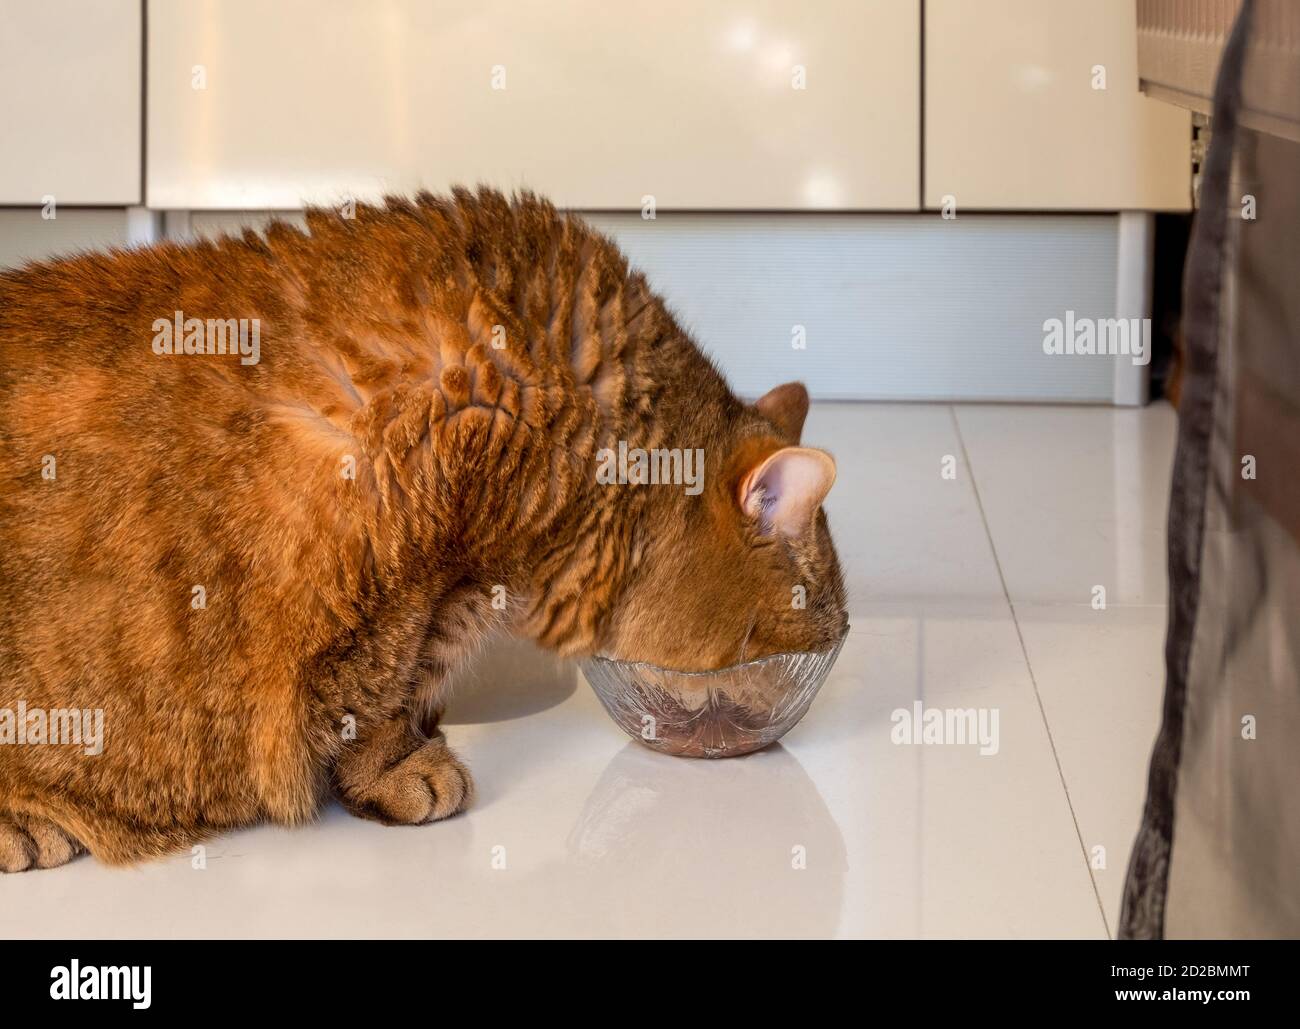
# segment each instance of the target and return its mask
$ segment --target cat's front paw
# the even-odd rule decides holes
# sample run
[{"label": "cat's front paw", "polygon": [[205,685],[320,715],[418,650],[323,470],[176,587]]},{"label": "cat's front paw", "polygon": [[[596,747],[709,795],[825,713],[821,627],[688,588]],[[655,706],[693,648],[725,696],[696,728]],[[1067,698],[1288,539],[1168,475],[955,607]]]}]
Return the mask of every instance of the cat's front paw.
[{"label": "cat's front paw", "polygon": [[11,873],[36,868],[52,868],[64,864],[84,850],[81,844],[52,821],[38,816],[0,814],[0,872]]},{"label": "cat's front paw", "polygon": [[473,782],[468,769],[446,745],[442,738],[430,740],[392,765],[384,768],[371,778],[350,777],[351,781],[339,784],[339,800],[354,814],[390,825],[416,825],[447,818],[467,808],[473,799]]}]

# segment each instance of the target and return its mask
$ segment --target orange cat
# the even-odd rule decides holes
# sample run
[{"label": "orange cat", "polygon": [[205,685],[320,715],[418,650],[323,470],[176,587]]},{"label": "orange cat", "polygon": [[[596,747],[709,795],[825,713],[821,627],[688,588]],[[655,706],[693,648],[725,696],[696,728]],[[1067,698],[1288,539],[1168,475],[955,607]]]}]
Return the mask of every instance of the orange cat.
[{"label": "orange cat", "polygon": [[392,199],[349,220],[330,210],[308,211],[308,235],[277,222],[264,234],[41,262],[0,277],[0,869],[57,866],[85,847],[104,862],[125,863],[185,847],[217,831],[268,819],[291,824],[311,818],[330,788],[355,813],[400,825],[445,818],[468,805],[472,780],[428,718],[450,669],[493,632],[515,632],[570,656],[601,652],[680,668],[709,669],[779,651],[817,649],[838,637],[846,623],[841,575],[820,505],[835,475],[829,454],[797,446],[808,400],[801,384],[778,387],[753,406],[743,405],[609,240],[537,198],[459,191],[451,198]]}]

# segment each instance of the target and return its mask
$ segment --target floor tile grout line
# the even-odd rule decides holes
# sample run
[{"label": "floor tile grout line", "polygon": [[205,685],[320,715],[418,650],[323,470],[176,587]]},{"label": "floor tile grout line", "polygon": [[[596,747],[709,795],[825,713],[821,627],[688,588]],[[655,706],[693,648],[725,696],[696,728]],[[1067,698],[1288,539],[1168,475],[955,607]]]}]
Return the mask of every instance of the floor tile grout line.
[{"label": "floor tile grout line", "polygon": [[949,405],[949,413],[965,465],[969,475],[977,506],[999,577],[1005,601],[1013,622],[1033,691],[1071,817],[1107,939],[1111,939],[1112,935],[1097,881],[1088,858],[1087,844],[1084,840],[1044,705],[1028,653],[1015,605],[1012,601],[979,490],[974,471],[954,405]]}]

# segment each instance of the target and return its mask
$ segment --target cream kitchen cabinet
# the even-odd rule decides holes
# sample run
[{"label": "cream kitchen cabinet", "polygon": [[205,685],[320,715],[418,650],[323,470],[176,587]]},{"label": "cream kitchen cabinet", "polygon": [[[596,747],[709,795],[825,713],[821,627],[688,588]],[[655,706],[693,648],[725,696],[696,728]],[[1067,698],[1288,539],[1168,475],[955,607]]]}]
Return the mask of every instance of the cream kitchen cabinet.
[{"label": "cream kitchen cabinet", "polygon": [[650,202],[665,209],[911,209],[919,208],[920,2],[761,0],[713,4],[682,0],[637,4],[589,0],[483,0],[469,5],[442,0],[155,0],[149,3],[148,205],[176,209],[283,208],[463,183],[533,188],[566,207],[636,209]]},{"label": "cream kitchen cabinet", "polygon": [[924,201],[927,208],[942,207],[949,196],[957,209],[1186,210],[1190,205],[1190,115],[1147,98],[1138,92],[1135,0],[927,0],[925,7],[925,144]]},{"label": "cream kitchen cabinet", "polygon": [[142,9],[140,0],[0,0],[0,205],[48,207],[56,213],[59,204],[124,205],[141,203]]}]

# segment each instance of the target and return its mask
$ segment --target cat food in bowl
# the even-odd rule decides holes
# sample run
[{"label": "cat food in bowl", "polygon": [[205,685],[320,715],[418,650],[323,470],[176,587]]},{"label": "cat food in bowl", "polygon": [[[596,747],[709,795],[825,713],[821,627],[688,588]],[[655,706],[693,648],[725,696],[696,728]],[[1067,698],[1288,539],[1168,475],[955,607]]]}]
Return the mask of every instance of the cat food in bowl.
[{"label": "cat food in bowl", "polygon": [[635,739],[656,750],[679,756],[717,758],[743,755],[762,748],[781,738],[802,718],[833,666],[844,640],[844,636],[823,651],[774,654],[756,660],[710,672],[680,672],[641,662],[626,662],[598,656],[582,662],[583,673],[614,721]]}]

